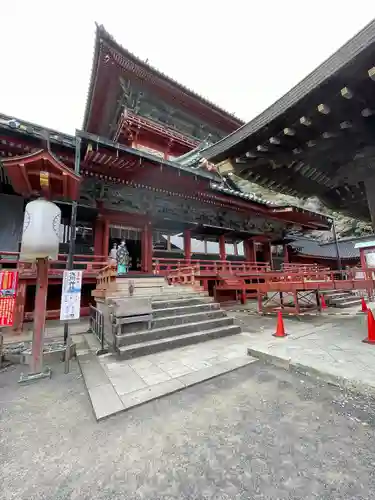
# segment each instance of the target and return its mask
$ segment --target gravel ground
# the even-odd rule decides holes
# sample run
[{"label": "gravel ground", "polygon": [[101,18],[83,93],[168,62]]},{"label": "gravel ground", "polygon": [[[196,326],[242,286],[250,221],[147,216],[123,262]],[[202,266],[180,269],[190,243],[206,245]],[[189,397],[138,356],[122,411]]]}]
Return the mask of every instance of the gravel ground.
[{"label": "gravel ground", "polygon": [[0,500],[67,499],[146,499],[150,500],[195,499],[371,499],[375,498],[374,468],[375,464],[375,406],[372,400],[349,394],[306,378],[256,362],[245,368],[137,408],[97,424],[94,419],[78,368],[74,363],[71,374],[64,376],[61,366],[55,369],[53,378],[25,387],[16,384],[21,367],[13,367],[0,374]]}]

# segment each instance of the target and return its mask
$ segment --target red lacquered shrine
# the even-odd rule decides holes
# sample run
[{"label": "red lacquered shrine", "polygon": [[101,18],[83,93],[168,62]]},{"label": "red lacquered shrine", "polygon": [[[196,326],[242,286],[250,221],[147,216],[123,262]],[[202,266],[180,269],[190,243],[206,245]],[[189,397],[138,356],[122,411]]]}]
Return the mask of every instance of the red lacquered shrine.
[{"label": "red lacquered shrine", "polygon": [[[18,261],[25,203],[38,196],[44,196],[58,204],[62,212],[59,259],[50,265],[47,318],[59,318],[62,273],[65,267],[70,238],[71,201],[78,200],[77,229],[74,262],[74,268],[83,269],[82,315],[87,314],[98,271],[107,265],[109,252],[114,242],[125,238],[131,259],[129,273],[168,274],[188,264],[200,266],[202,271],[201,285],[211,291],[218,273],[236,271],[243,273],[280,269],[282,264],[289,261],[288,244],[291,232],[329,229],[331,221],[324,216],[294,207],[276,206],[241,191],[231,179],[220,176],[211,165],[201,159],[199,151],[205,144],[215,142],[242,125],[241,121],[151,67],[118,45],[101,27],[97,27],[95,52],[83,129],[71,136],[8,116],[0,115],[0,153],[1,157],[0,212],[8,216],[0,218],[0,264],[3,269],[19,267],[20,279],[16,310],[16,329],[21,330],[24,320],[33,320],[35,288],[35,267]],[[75,157],[80,157],[79,175],[74,173]]]}]

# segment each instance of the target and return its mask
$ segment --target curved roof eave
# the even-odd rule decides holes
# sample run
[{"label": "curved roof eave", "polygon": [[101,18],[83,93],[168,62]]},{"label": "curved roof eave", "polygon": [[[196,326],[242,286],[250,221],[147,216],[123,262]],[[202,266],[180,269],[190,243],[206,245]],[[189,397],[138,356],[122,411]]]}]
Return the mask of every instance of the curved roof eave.
[{"label": "curved roof eave", "polygon": [[136,56],[131,52],[123,47],[105,30],[104,26],[96,23],[96,31],[94,51],[93,62],[91,72],[90,81],[85,110],[82,129],[85,130],[89,119],[93,94],[94,92],[98,60],[100,49],[100,41],[103,40],[113,46],[113,48],[123,55],[141,66],[150,73],[156,76],[181,92],[201,103],[234,124],[241,126],[244,122],[233,114],[226,111],[222,108],[188,88],[178,82],[152,66],[146,63]]},{"label": "curved roof eave", "polygon": [[375,42],[375,19],[374,19],[337,51],[282,97],[255,118],[232,133],[222,139],[215,144],[202,151],[202,155],[209,161],[222,161],[230,157],[230,149],[242,141],[258,131],[288,110],[334,75],[348,64],[365,49]]}]

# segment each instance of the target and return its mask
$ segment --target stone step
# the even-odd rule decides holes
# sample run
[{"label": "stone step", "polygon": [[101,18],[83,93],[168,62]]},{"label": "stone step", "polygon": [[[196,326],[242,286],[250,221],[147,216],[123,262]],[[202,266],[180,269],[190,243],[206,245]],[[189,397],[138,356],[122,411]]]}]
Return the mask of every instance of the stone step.
[{"label": "stone step", "polygon": [[210,295],[206,292],[191,292],[167,291],[163,290],[162,294],[157,295],[157,294],[153,295],[153,297],[163,299],[163,297],[172,298],[179,298],[179,297],[183,298],[194,297],[206,297]]},{"label": "stone step", "polygon": [[225,327],[233,325],[234,320],[221,311],[213,311],[213,313],[222,313],[222,316],[218,317],[207,318],[207,313],[200,315],[187,315],[191,318],[185,318],[182,316],[173,317],[172,320],[190,320],[190,322],[178,324],[174,323],[147,330],[143,330],[132,333],[128,333],[117,335],[117,345],[120,349],[122,346],[152,341],[175,336],[191,334],[202,331]]},{"label": "stone step", "polygon": [[152,328],[168,328],[169,326],[180,325],[184,325],[190,323],[195,323],[201,321],[209,320],[219,318],[226,317],[226,313],[219,309],[208,311],[203,311],[180,315],[170,315],[162,317],[156,318],[152,322]]},{"label": "stone step", "polygon": [[331,301],[338,299],[345,298],[350,298],[354,296],[349,292],[337,292],[335,293],[324,294],[325,299]]},{"label": "stone step", "polygon": [[194,305],[188,305],[178,306],[166,308],[159,308],[157,303],[153,303],[153,318],[158,318],[175,315],[175,316],[182,315],[190,314],[207,311],[218,310],[220,309],[220,304],[213,302],[205,302]]},{"label": "stone step", "polygon": [[180,286],[170,285],[166,285],[166,289],[182,291],[189,291],[193,292],[200,291],[204,291],[204,289],[202,286],[198,286],[198,285],[193,287],[191,286]]},{"label": "stone step", "polygon": [[344,301],[336,301],[333,303],[332,304],[333,307],[340,308],[347,308],[352,307],[356,305],[360,306],[361,304],[361,299],[357,299],[353,297],[351,300],[347,299]]},{"label": "stone step", "polygon": [[143,278],[139,276],[136,277],[116,277],[115,283],[121,286],[128,286],[131,284],[138,286],[145,286],[149,287],[156,286],[164,286],[168,285],[164,277],[147,277]]},{"label": "stone step", "polygon": [[[146,284],[139,284],[137,283],[134,287],[134,292],[138,290],[140,292],[159,293],[157,292],[162,291],[166,288],[162,285],[158,285],[152,287]],[[109,290],[115,290],[127,293],[129,292],[129,286],[124,284],[113,283],[109,288]]]},{"label": "stone step", "polygon": [[[183,300],[184,299],[196,298],[200,299],[200,298],[204,299],[210,296],[206,293],[193,293],[195,292],[187,293],[183,293],[169,292],[161,291],[157,293],[151,293],[148,291],[147,293],[143,293],[139,290],[135,290],[133,296],[139,298],[149,298],[153,301],[168,301],[168,299],[173,299],[171,300],[179,299]],[[106,293],[106,298],[117,299],[125,298],[129,298],[129,293],[125,292],[113,291]]]},{"label": "stone step", "polygon": [[120,358],[127,359],[151,354],[162,351],[215,339],[226,336],[238,334],[241,332],[241,328],[236,325],[232,325],[201,331],[196,331],[193,333],[178,335],[156,340],[147,341],[136,344],[123,346],[119,348],[118,354]]},{"label": "stone step", "polygon": [[196,296],[186,297],[178,297],[174,296],[174,298],[163,297],[152,301],[152,305],[153,309],[158,309],[173,308],[185,306],[191,306],[205,304],[213,303],[214,299],[211,297],[202,297]]},{"label": "stone step", "polygon": [[347,295],[343,297],[334,298],[332,302],[339,303],[354,300],[360,300],[359,297],[352,295]]}]

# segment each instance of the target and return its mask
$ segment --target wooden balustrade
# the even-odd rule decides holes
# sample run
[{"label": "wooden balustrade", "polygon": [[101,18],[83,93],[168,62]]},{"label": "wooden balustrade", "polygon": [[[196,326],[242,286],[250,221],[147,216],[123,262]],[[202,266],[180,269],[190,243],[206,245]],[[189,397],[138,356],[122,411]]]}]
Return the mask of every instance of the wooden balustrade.
[{"label": "wooden balustrade", "polygon": [[108,290],[110,286],[116,279],[117,274],[117,270],[115,266],[111,265],[106,265],[105,267],[100,270],[97,274],[97,285],[95,289],[105,291],[103,290]]},{"label": "wooden balustrade", "polygon": [[[21,279],[29,279],[36,278],[36,264],[34,263],[20,261],[18,252],[10,252],[0,251],[0,269],[19,269]],[[73,269],[78,270],[82,270],[84,276],[96,276],[100,270],[107,265],[108,260],[105,256],[82,255],[74,255],[73,262]],[[49,277],[62,277],[64,271],[66,267],[68,256],[65,254],[59,254],[57,260],[51,260],[49,268]]]},{"label": "wooden balustrade", "polygon": [[195,266],[196,273],[205,274],[216,274],[223,271],[237,273],[265,272],[271,270],[270,263],[263,263],[243,261],[215,260],[205,260],[193,259],[189,260],[183,259],[159,258],[153,258],[153,273],[157,275],[164,275],[169,276],[171,272],[185,268]]},{"label": "wooden balustrade", "polygon": [[171,284],[189,284],[194,286],[196,282],[196,277],[200,275],[199,263],[194,265],[182,267],[172,270],[168,274],[168,282]]},{"label": "wooden balustrade", "polygon": [[310,289],[314,288],[327,290],[328,289],[366,289],[373,290],[375,283],[375,268],[353,268],[344,270],[329,270],[325,269],[311,270],[293,270],[274,272],[259,273],[256,279],[263,291],[274,290],[280,285],[280,289]]},{"label": "wooden balustrade", "polygon": [[305,272],[314,271],[314,272],[321,271],[329,271],[330,269],[329,267],[325,267],[317,264],[309,264],[289,263],[282,263],[281,268],[282,271],[286,272],[291,271],[298,272],[302,272],[307,271]]},{"label": "wooden balustrade", "polygon": [[241,287],[245,290],[257,290],[263,293],[277,290],[284,291],[322,289],[320,290],[338,289],[355,290],[366,289],[371,296],[375,287],[375,268],[354,268],[337,271],[317,265],[286,265],[282,271],[272,271],[268,263],[259,263],[239,261],[218,261],[194,260],[188,261],[184,260],[155,258],[153,262],[154,273],[167,276],[168,280],[171,284],[195,284],[198,280],[207,288],[207,280],[215,281],[230,277],[231,273],[235,277],[249,281]]}]

